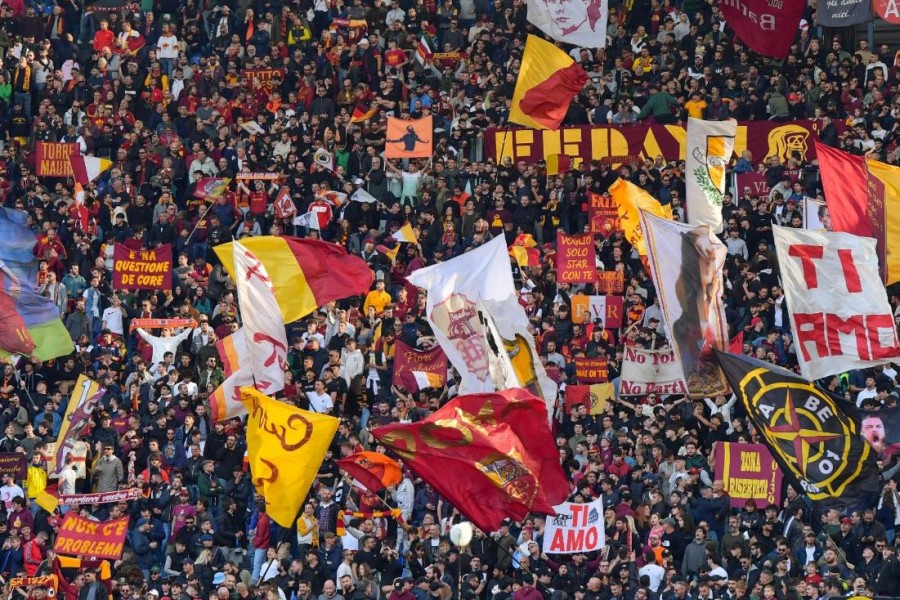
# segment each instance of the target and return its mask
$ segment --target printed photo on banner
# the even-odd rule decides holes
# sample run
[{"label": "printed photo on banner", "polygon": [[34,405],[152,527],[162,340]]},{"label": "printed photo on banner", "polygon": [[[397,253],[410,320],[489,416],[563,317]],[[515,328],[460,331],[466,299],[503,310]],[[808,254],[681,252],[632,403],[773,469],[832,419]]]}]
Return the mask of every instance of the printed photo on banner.
[{"label": "printed photo on banner", "polygon": [[577,0],[571,1],[549,0],[527,0],[527,15],[529,22],[556,41],[586,48],[601,48],[606,47],[608,14],[608,0]]},{"label": "printed photo on banner", "polygon": [[432,156],[433,140],[434,135],[431,115],[416,120],[405,120],[389,117],[388,121],[384,155],[388,158],[426,158]]}]

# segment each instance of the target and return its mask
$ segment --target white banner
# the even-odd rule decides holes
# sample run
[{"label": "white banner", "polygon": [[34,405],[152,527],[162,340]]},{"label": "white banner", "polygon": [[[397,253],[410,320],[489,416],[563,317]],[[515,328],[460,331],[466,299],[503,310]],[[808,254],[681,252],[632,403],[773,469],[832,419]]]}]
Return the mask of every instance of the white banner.
[{"label": "white banner", "polygon": [[892,312],[879,272],[875,240],[845,233],[815,232],[775,226],[773,231],[785,294],[790,310],[792,330],[802,377],[812,380],[854,369],[864,368],[900,359],[900,350]]},{"label": "white banner", "polygon": [[547,517],[543,537],[543,552],[557,554],[588,553],[599,549],[605,546],[605,535],[602,499],[598,499],[588,504],[580,504],[568,502],[555,506],[556,517]]},{"label": "white banner", "polygon": [[250,366],[258,390],[267,395],[271,395],[283,389],[285,382],[284,375],[288,346],[283,319],[275,295],[273,286],[266,269],[253,252],[239,242],[235,242],[233,249],[235,265],[234,273],[245,334]]},{"label": "white banner", "polygon": [[673,349],[655,350],[642,349],[626,346],[621,371],[619,392],[620,396],[637,395],[644,395],[652,393],[665,395],[676,394],[687,394],[687,388],[683,376],[682,369]]},{"label": "white banner", "polygon": [[826,204],[815,199],[805,196],[803,199],[803,205],[804,229],[812,231],[827,231],[826,222],[828,221]]},{"label": "white banner", "polygon": [[685,174],[687,218],[690,225],[709,225],[715,234],[721,233],[723,229],[722,209],[726,180],[726,169],[733,153],[737,124],[736,120],[720,121],[705,121],[689,117],[687,128],[687,140]]},{"label": "white banner", "polygon": [[554,40],[586,48],[604,48],[606,43],[608,16],[608,0],[589,0],[581,2],[567,2],[540,0],[527,0],[527,20]]},{"label": "white banner", "polygon": [[[557,385],[547,376],[536,351],[527,316],[517,299],[505,239],[500,236],[478,248],[445,262],[417,270],[407,278],[409,282],[427,291],[426,315],[436,338],[461,377],[459,388],[460,394],[485,392],[508,387],[523,387],[546,401],[550,417],[556,400]],[[492,334],[481,314],[483,310],[491,318],[491,327],[501,339],[504,350],[494,353],[487,337]],[[518,385],[511,386],[511,381],[517,381]]]}]

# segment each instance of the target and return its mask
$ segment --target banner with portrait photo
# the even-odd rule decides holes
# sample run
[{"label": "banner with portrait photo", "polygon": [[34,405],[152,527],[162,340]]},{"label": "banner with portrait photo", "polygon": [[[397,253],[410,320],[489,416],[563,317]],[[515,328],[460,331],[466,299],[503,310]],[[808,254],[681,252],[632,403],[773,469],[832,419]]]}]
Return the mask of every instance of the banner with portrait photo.
[{"label": "banner with portrait photo", "polygon": [[691,398],[699,399],[728,394],[728,384],[714,356],[714,350],[727,350],[729,341],[723,301],[723,270],[727,253],[725,245],[711,233],[709,226],[705,225],[695,227],[659,218],[642,211],[642,224],[647,242],[650,269],[658,294],[665,322],[669,325],[671,344],[681,365]]},{"label": "banner with portrait photo", "polygon": [[388,117],[385,147],[385,158],[428,158],[432,156],[433,142],[433,128],[432,123],[433,119],[431,115],[415,120],[404,120],[392,117]]},{"label": "banner with portrait photo", "polygon": [[529,22],[554,40],[568,44],[586,48],[605,48],[607,39],[608,0],[579,0],[564,2],[549,0],[527,0],[527,17]]},{"label": "banner with portrait photo", "polygon": [[106,390],[96,382],[80,374],[70,396],[62,422],[54,451],[50,452],[48,459],[47,471],[50,476],[55,478],[65,465],[65,457],[74,451],[78,442],[89,432],[93,424],[92,419],[93,411],[104,397]]}]

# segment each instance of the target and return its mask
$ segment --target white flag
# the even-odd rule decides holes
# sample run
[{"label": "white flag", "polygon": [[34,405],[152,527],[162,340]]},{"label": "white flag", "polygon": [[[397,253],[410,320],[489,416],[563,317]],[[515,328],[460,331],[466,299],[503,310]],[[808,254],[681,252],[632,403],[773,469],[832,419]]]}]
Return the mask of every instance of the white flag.
[{"label": "white flag", "polygon": [[266,269],[253,252],[236,240],[233,247],[235,266],[235,279],[247,343],[250,364],[257,389],[269,396],[285,388],[284,369],[287,362],[287,354],[288,346],[283,319],[275,295],[273,286]]},{"label": "white flag", "polygon": [[[525,388],[545,400],[551,418],[557,390],[556,384],[547,376],[536,351],[527,316],[517,299],[505,240],[500,236],[478,248],[445,262],[418,270],[408,277],[410,283],[427,290],[426,315],[442,348],[461,376],[459,393],[477,393],[498,389],[492,376],[492,365],[498,357],[488,341],[491,332],[482,313],[486,313],[495,327],[504,346],[499,358],[507,355],[517,357],[512,365],[519,387]],[[501,388],[509,382],[498,382]]]},{"label": "white flag", "polygon": [[324,148],[319,148],[314,152],[313,159],[315,164],[330,171],[334,171],[334,155]]},{"label": "white flag", "polygon": [[319,221],[316,214],[311,211],[297,216],[293,220],[293,225],[297,226],[306,227],[316,230],[320,230]]},{"label": "white flag", "polygon": [[363,203],[375,203],[379,201],[376,198],[363,189],[359,188],[350,196],[351,200]]},{"label": "white flag", "polygon": [[604,48],[607,40],[608,10],[608,0],[588,0],[584,2],[547,2],[543,0],[527,0],[527,20],[554,40],[586,48]]},{"label": "white flag", "polygon": [[787,302],[790,307],[791,324],[798,361],[803,378],[813,380],[853,369],[860,369],[899,360],[900,349],[892,311],[879,272],[875,240],[846,233],[818,232],[775,226],[773,232]]},{"label": "white flag", "polygon": [[689,118],[687,128],[687,142],[685,171],[687,221],[692,225],[709,225],[713,232],[717,234],[722,232],[723,228],[722,208],[726,181],[726,168],[733,154],[737,125],[735,120],[717,122]]}]

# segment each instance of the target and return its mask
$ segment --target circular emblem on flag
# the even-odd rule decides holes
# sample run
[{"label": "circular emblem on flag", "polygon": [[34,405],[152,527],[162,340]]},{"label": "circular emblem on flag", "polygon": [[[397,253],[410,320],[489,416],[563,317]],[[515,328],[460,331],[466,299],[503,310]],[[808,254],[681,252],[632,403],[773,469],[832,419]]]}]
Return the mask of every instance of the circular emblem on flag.
[{"label": "circular emblem on flag", "polygon": [[510,497],[518,502],[530,507],[537,493],[538,485],[534,476],[522,462],[510,456],[496,455],[490,455],[483,461],[477,463],[478,468],[496,485],[508,493]]},{"label": "circular emblem on flag", "polygon": [[859,478],[870,449],[868,445],[861,441],[856,423],[846,416],[831,397],[807,383],[785,381],[784,377],[770,371],[756,370],[747,374],[741,382],[740,387],[745,396],[749,414],[777,458],[792,471],[813,500],[842,496],[850,485]]}]

